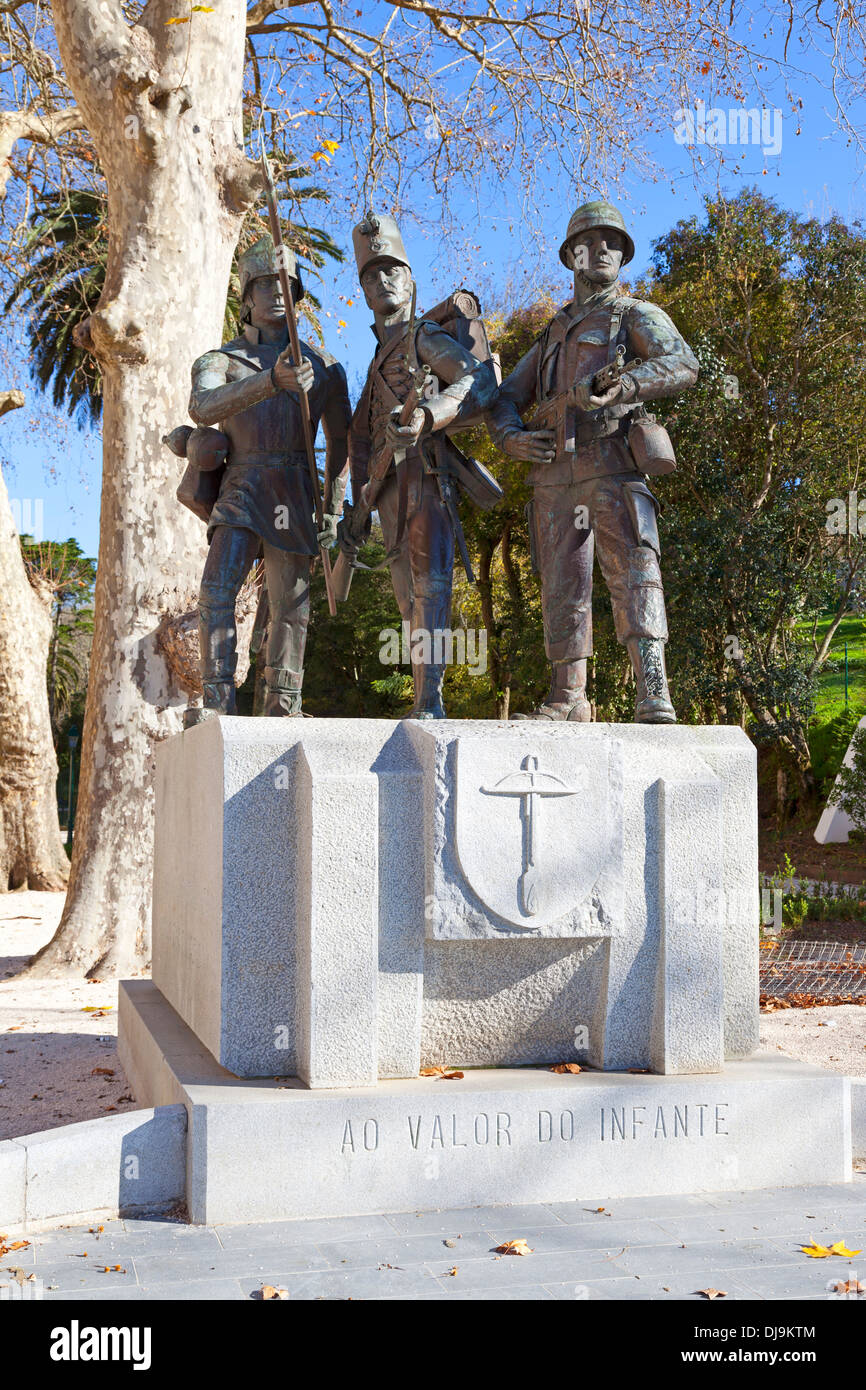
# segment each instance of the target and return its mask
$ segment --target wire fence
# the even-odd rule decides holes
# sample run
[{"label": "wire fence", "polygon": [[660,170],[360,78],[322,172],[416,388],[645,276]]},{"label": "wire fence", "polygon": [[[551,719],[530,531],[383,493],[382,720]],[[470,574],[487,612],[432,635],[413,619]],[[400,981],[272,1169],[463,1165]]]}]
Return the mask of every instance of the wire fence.
[{"label": "wire fence", "polygon": [[823,998],[850,996],[853,1002],[866,1002],[866,945],[834,942],[797,940],[778,944],[760,953],[760,989],[762,994],[782,999],[794,995],[805,995]]}]

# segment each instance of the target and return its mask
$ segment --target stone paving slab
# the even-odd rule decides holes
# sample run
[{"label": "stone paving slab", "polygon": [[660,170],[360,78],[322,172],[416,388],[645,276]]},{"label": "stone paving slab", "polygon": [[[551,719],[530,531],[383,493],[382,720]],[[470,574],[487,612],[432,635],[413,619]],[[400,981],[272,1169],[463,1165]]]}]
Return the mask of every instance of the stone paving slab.
[{"label": "stone paving slab", "polygon": [[268,1270],[297,1271],[325,1270],[332,1267],[315,1245],[290,1247],[282,1250],[221,1250],[204,1254],[179,1254],[165,1251],[154,1254],[143,1254],[135,1257],[134,1263],[139,1282],[144,1286],[210,1274],[233,1277],[263,1275],[263,1282],[273,1282]]},{"label": "stone paving slab", "polygon": [[[859,1174],[852,1185],[674,1197],[479,1208],[225,1227],[193,1227],[171,1219],[106,1221],[101,1233],[90,1226],[66,1226],[29,1236],[29,1246],[0,1259],[0,1283],[15,1266],[37,1271],[46,1299],[96,1301],[232,1301],[253,1299],[264,1283],[286,1288],[291,1300],[556,1301],[700,1300],[699,1290],[710,1286],[724,1290],[729,1300],[827,1299],[827,1281],[865,1275],[866,1257],[815,1261],[802,1254],[799,1245],[815,1237],[824,1245],[843,1238],[851,1249],[866,1249],[866,1175]],[[525,1257],[497,1256],[495,1246],[516,1237],[526,1239],[533,1253]],[[103,1272],[103,1266],[120,1263],[121,1271]]]},{"label": "stone paving slab", "polygon": [[[680,1300],[704,1301],[700,1293],[702,1287],[718,1287],[714,1281],[702,1281],[693,1276],[669,1275],[664,1278],[639,1278],[628,1276],[588,1282],[580,1287],[574,1284],[548,1285],[546,1290],[556,1299],[562,1301],[586,1300],[591,1301],[660,1301]],[[738,1279],[732,1280],[725,1276],[722,1286],[727,1301],[736,1300],[753,1300],[758,1296]]]},{"label": "stone paving slab", "polygon": [[762,1209],[745,1213],[722,1207],[710,1216],[660,1218],[657,1224],[673,1240],[690,1245],[706,1241],[753,1239],[759,1236],[771,1238],[789,1237],[797,1245],[816,1239],[826,1245],[844,1238],[851,1243],[857,1230],[862,1233],[860,1240],[866,1238],[866,1208],[861,1216],[849,1208],[820,1209],[816,1215],[807,1215],[801,1210],[774,1211]]},{"label": "stone paving slab", "polygon": [[[819,1259],[803,1257],[801,1264],[784,1266],[769,1266],[759,1269],[738,1270],[738,1278],[750,1290],[749,1297],[773,1300],[797,1298],[828,1298],[830,1291],[827,1286],[829,1282],[844,1281],[858,1277],[858,1260],[850,1261],[839,1258]],[[859,1265],[859,1280],[866,1283],[862,1256]],[[844,1298],[839,1302],[854,1302],[859,1300]]]},{"label": "stone paving slab", "polygon": [[394,1235],[396,1228],[389,1217],[378,1215],[355,1217],[313,1219],[308,1221],[284,1221],[207,1228],[219,1231],[220,1242],[225,1249],[241,1249],[273,1246],[288,1247],[296,1243],[306,1245],[318,1242],[387,1238]]},{"label": "stone paving slab", "polygon": [[557,1226],[561,1220],[555,1209],[547,1205],[514,1205],[505,1207],[491,1206],[445,1210],[429,1213],[415,1213],[391,1214],[386,1218],[394,1230],[406,1235],[436,1233],[452,1236],[470,1231],[485,1230],[507,1218],[509,1225]]},{"label": "stone paving slab", "polygon": [[303,1300],[328,1299],[413,1299],[419,1296],[439,1297],[441,1293],[436,1279],[422,1266],[398,1270],[392,1269],[364,1268],[350,1270],[331,1270],[302,1275],[295,1271],[283,1272],[276,1268],[269,1270],[265,1281],[246,1278],[239,1279],[240,1287],[248,1297],[261,1288],[263,1282],[286,1288],[291,1299]]}]

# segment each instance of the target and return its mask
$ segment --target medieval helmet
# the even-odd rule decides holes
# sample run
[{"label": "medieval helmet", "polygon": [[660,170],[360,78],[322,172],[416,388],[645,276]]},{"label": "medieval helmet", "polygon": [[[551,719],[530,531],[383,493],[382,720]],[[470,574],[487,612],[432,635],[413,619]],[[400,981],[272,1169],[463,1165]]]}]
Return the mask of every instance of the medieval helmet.
[{"label": "medieval helmet", "polygon": [[395,220],[386,214],[378,215],[371,210],[366,216],[353,230],[352,235],[359,279],[370,264],[378,260],[387,259],[398,262],[411,269],[401,234]]},{"label": "medieval helmet", "polygon": [[626,228],[624,219],[618,208],[604,200],[595,200],[584,204],[577,208],[570,218],[566,235],[559,252],[560,260],[570,269],[572,268],[570,252],[573,241],[581,233],[593,228],[602,228],[619,232],[624,237],[625,245],[622,264],[626,264],[633,258],[635,251],[634,243]]},{"label": "medieval helmet", "polygon": [[[253,280],[259,277],[275,275],[278,271],[275,249],[271,234],[264,234],[238,258],[237,266],[240,285],[241,301],[243,302],[247,289]],[[300,300],[304,294],[304,288],[294,251],[284,245],[286,271],[289,278],[297,283],[294,292],[295,301]]]}]

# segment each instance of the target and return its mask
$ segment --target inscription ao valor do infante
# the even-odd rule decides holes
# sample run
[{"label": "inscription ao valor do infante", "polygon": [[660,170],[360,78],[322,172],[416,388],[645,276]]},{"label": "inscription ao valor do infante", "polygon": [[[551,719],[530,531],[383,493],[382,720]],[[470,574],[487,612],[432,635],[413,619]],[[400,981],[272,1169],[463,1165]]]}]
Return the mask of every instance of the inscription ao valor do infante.
[{"label": "inscription ao valor do infante", "polygon": [[[396,1140],[402,1146],[418,1152],[495,1147],[507,1150],[521,1143],[559,1143],[587,1139],[605,1143],[653,1141],[696,1140],[728,1136],[728,1103],[691,1103],[679,1105],[668,1104],[600,1106],[592,1123],[580,1123],[577,1112],[570,1109],[539,1109],[533,1121],[523,1114],[517,1119],[505,1111],[466,1113],[407,1114],[402,1125],[397,1125]],[[386,1139],[389,1148],[395,1137],[389,1124],[388,1133],[376,1118],[344,1120],[340,1150],[342,1155],[377,1151]]]}]

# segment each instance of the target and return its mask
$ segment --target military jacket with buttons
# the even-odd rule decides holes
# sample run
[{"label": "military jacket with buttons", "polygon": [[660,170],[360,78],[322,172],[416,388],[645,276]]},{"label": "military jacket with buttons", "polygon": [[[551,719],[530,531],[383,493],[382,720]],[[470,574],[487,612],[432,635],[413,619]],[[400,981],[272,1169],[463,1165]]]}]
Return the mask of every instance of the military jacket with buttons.
[{"label": "military jacket with buttons", "polygon": [[[313,497],[298,396],[275,386],[270,373],[287,344],[287,333],[279,344],[260,341],[258,328],[246,324],[242,336],[199,358],[193,366],[189,415],[199,425],[217,425],[232,441],[219,496],[209,519],[208,536],[222,523],[247,528],[274,546],[293,553],[315,555],[318,551]],[[302,355],[312,363],[315,384],[308,394],[313,439],[321,422],[326,442],[324,511],[340,512],[348,473],[347,450],[351,412],[345,373],[341,365],[323,350],[301,342]]]},{"label": "military jacket with buttons", "polygon": [[[489,363],[481,363],[453,337],[434,322],[422,320],[415,328],[415,344],[419,363],[429,366],[432,374],[430,392],[420,404],[426,415],[426,433],[439,431],[459,423],[460,418],[476,414],[489,405],[496,383]],[[393,411],[404,404],[409,394],[412,379],[407,357],[410,341],[409,324],[381,341],[369,369],[366,383],[352,420],[350,440],[350,460],[353,494],[355,498],[369,477],[371,468],[386,449],[385,432]],[[403,465],[407,470],[410,512],[417,505],[423,471],[421,453],[422,443],[409,450]],[[394,472],[393,460],[389,465],[386,476]],[[447,450],[450,446],[446,439],[442,446]]]},{"label": "military jacket with buttons", "polygon": [[[620,294],[616,286],[579,305],[573,302],[558,313],[500,387],[487,418],[491,434],[499,447],[509,431],[522,428],[522,416],[534,405],[539,408],[526,424],[527,429],[553,428],[556,434],[556,459],[551,463],[533,465],[526,480],[531,484],[566,485],[595,477],[636,473],[637,468],[626,438],[632,414],[643,402],[676,395],[696,382],[699,363],[667,314],[656,305]],[[620,401],[602,411],[580,412],[568,399],[570,391],[612,361],[619,346],[624,347],[626,363],[638,357],[642,363],[623,378],[624,394]]]}]

